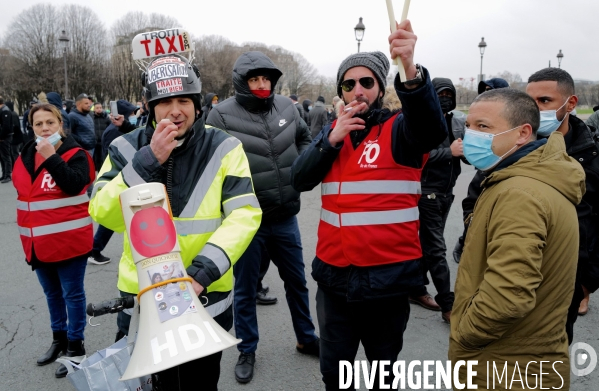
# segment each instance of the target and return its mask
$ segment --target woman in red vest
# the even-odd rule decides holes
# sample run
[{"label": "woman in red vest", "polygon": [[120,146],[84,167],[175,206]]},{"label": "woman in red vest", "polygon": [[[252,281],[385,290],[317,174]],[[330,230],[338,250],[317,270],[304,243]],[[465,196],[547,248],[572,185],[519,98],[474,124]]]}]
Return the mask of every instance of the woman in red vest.
[{"label": "woman in red vest", "polygon": [[[50,314],[53,339],[50,349],[36,361],[39,366],[51,363],[63,352],[74,362],[80,362],[85,355],[83,342],[86,319],[85,306],[84,277],[88,254],[92,251],[93,231],[92,221],[88,213],[88,197],[85,190],[95,178],[93,161],[87,152],[81,148],[71,136],[66,136],[62,128],[62,115],[53,105],[41,104],[33,107],[29,114],[29,121],[33,128],[36,138],[25,146],[13,169],[13,183],[18,193],[17,208],[17,223],[27,262],[36,273],[46,296]],[[56,377],[65,377],[68,371],[62,364],[56,371]]]}]

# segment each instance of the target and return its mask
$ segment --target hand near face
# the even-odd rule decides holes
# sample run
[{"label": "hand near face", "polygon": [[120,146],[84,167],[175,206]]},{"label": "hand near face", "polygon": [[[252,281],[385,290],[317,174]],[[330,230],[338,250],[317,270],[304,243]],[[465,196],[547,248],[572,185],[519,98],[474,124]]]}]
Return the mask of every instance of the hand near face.
[{"label": "hand near face", "polygon": [[363,119],[353,116],[356,114],[364,111],[368,109],[368,105],[364,102],[360,102],[355,100],[344,106],[340,110],[335,127],[329,135],[329,141],[332,146],[336,146],[340,142],[352,131],[362,130],[365,129],[365,122]]},{"label": "hand near face", "polygon": [[110,113],[110,117],[112,124],[118,127],[122,126],[123,122],[124,124],[124,119],[125,119],[123,115],[116,115],[116,117],[111,114]]},{"label": "hand near face", "polygon": [[413,59],[417,37],[413,32],[410,20],[406,20],[400,23],[397,23],[397,30],[389,36],[390,52],[392,59],[399,58],[404,67],[406,74],[408,80],[415,78],[417,71]]},{"label": "hand near face", "polygon": [[162,164],[168,159],[171,153],[177,147],[177,140],[174,139],[178,136],[177,126],[167,119],[162,119],[157,125],[150,143],[150,147],[159,163]]},{"label": "hand near face", "polygon": [[56,152],[54,146],[44,138],[44,139],[39,142],[35,147],[38,152],[45,159],[49,158],[51,156]]},{"label": "hand near face", "polygon": [[461,138],[457,138],[451,145],[450,148],[453,157],[462,157],[463,155],[463,142]]}]

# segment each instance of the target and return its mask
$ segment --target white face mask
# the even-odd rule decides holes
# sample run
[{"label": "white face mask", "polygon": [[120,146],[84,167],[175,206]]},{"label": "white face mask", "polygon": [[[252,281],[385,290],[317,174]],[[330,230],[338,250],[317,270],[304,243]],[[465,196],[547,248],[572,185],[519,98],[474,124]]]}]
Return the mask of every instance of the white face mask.
[{"label": "white face mask", "polygon": [[39,142],[45,139],[54,146],[61,140],[61,136],[59,132],[55,132],[55,133],[46,138],[39,136],[36,137],[36,143],[40,144],[39,143]]}]

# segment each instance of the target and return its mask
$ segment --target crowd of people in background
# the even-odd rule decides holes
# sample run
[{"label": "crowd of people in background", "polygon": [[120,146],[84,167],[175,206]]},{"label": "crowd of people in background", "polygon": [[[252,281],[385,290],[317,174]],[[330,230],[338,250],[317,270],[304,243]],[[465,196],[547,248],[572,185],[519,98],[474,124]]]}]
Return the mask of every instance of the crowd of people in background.
[{"label": "crowd of people in background", "polygon": [[[166,97],[149,81],[134,104],[124,98],[116,101],[117,112],[107,112],[106,105],[83,93],[67,102],[56,92],[46,94],[47,102],[32,100],[21,122],[11,103],[0,97],[0,183],[13,181],[18,193],[18,225],[28,264],[35,270],[48,301],[53,339],[50,348],[36,363],[46,366],[62,354],[73,359],[84,356],[85,297],[83,282],[86,264],[105,265],[111,260],[102,254],[114,231],[123,232],[116,194],[130,186],[153,181],[165,183],[174,219],[200,219],[186,204],[207,161],[217,155],[227,174],[218,185],[223,193],[205,195],[214,210],[223,214],[223,225],[181,236],[179,240],[202,242],[182,256],[197,293],[210,295],[209,313],[227,330],[233,327],[241,342],[234,376],[241,384],[253,380],[259,338],[256,304],[275,304],[262,280],[272,260],[284,284],[298,352],[318,357],[326,390],[338,390],[340,359],[353,362],[360,342],[369,360],[397,360],[412,303],[437,312],[451,328],[449,356],[454,360],[485,359],[493,355],[514,364],[513,351],[528,346],[518,354],[566,360],[577,316],[587,314],[590,294],[599,288],[597,193],[599,186],[599,105],[586,123],[572,115],[577,103],[572,77],[562,69],[546,68],[529,77],[526,93],[511,89],[505,80],[496,78],[479,82],[479,94],[467,115],[456,109],[456,89],[451,80],[412,62],[415,40],[409,22],[403,22],[392,35],[390,56],[401,58],[408,80],[396,75],[391,85],[386,85],[390,66],[387,55],[379,52],[353,54],[341,62],[337,77],[337,95],[329,103],[322,97],[281,96],[273,92],[282,72],[263,52],[243,52],[233,67],[234,96],[224,99],[213,93],[200,94],[199,72],[189,63],[186,90]],[[312,276],[318,284],[316,302],[318,333],[311,316],[299,224],[300,193],[321,185],[322,207]],[[462,164],[472,164],[477,170],[463,202],[464,232],[452,252],[459,265],[459,280],[452,293],[444,232]],[[137,295],[138,286],[128,247],[124,247],[117,284],[122,296]],[[216,390],[221,355],[215,354],[195,363]],[[167,388],[178,377],[192,384],[198,373],[179,374],[168,370],[156,375],[155,382]],[[43,211],[54,223],[38,227],[35,208],[50,197],[62,207]],[[47,249],[53,234],[68,231],[72,235],[56,253]],[[129,315],[119,313],[117,340],[129,333]],[[240,238],[238,243],[222,240],[221,229]],[[428,291],[429,275],[437,293],[434,298]],[[58,367],[56,377],[66,377],[66,367]],[[90,216],[100,224],[94,235]],[[551,302],[551,315],[541,308]],[[479,379],[487,372],[479,367]]]}]

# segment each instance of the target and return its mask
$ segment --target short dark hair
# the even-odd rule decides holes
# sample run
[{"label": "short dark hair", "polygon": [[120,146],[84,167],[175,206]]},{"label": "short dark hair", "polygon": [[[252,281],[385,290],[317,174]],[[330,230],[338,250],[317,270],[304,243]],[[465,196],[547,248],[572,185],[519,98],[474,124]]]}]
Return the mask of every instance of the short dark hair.
[{"label": "short dark hair", "polygon": [[473,104],[488,101],[496,101],[504,103],[504,109],[502,113],[503,117],[507,120],[511,127],[515,127],[526,124],[530,124],[535,136],[540,124],[540,114],[539,109],[534,99],[524,92],[515,89],[505,88],[500,89],[495,89],[487,91],[479,95],[474,99]]},{"label": "short dark hair", "polygon": [[95,101],[94,106],[97,105],[103,106],[104,105],[100,102],[96,102]]},{"label": "short dark hair", "polygon": [[3,97],[1,95],[0,97],[0,104],[4,104],[5,102]]},{"label": "short dark hair", "polygon": [[559,68],[545,68],[538,71],[531,75],[528,80],[528,83],[534,82],[549,81],[556,81],[561,94],[564,96],[568,96],[575,95],[575,85],[573,79],[569,73]]},{"label": "short dark hair", "polygon": [[79,95],[78,95],[76,99],[76,101],[77,103],[84,99],[87,99],[91,101],[90,97],[87,94],[83,93]]}]

